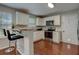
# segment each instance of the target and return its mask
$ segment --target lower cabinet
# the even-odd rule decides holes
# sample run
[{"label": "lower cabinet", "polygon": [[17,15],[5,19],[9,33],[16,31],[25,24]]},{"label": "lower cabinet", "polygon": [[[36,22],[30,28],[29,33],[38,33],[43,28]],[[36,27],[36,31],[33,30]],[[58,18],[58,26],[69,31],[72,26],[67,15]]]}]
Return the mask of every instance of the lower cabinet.
[{"label": "lower cabinet", "polygon": [[60,43],[60,32],[55,32],[54,30],[53,35],[53,42]]},{"label": "lower cabinet", "polygon": [[44,31],[35,31],[34,34],[34,38],[33,36],[34,41],[37,41],[41,39],[44,39]]}]

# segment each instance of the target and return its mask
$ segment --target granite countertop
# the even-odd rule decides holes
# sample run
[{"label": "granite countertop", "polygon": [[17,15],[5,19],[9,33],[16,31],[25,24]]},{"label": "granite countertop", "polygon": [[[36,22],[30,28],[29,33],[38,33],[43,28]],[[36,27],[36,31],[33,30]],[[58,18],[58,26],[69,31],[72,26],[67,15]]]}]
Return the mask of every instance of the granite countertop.
[{"label": "granite countertop", "polygon": [[45,29],[39,30],[37,29],[39,28],[14,28],[13,31],[43,31],[54,32],[60,32],[59,30],[55,31],[57,30],[53,31],[49,31]]},{"label": "granite countertop", "polygon": [[43,30],[32,29],[29,29],[25,28],[27,29],[13,29],[13,31],[45,31]]},{"label": "granite countertop", "polygon": [[12,29],[15,31],[20,31],[18,30],[23,31],[43,31],[54,32],[61,32],[59,31],[54,31],[42,30],[33,29],[29,29],[25,28],[26,29]]},{"label": "granite countertop", "polygon": [[22,31],[37,31],[34,29],[19,29]]},{"label": "granite countertop", "polygon": [[[34,31],[32,32],[41,31],[45,31],[47,30],[40,30],[28,29],[22,29],[19,31]],[[46,31],[48,32],[60,32],[62,31]]]}]

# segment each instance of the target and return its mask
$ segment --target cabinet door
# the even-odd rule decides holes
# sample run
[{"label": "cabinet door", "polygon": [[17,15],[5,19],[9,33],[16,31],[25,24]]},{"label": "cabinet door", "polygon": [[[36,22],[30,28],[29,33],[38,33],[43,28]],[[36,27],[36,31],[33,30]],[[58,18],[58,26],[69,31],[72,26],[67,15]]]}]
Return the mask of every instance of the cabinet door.
[{"label": "cabinet door", "polygon": [[46,16],[46,21],[53,21],[53,17],[51,16],[47,17]]},{"label": "cabinet door", "polygon": [[43,18],[43,25],[46,25],[46,18]]},{"label": "cabinet door", "polygon": [[42,25],[42,22],[40,18],[38,16],[36,20],[36,25],[39,25],[37,26]]},{"label": "cabinet door", "polygon": [[60,15],[56,15],[55,17],[54,15],[54,25],[60,25],[60,21],[61,23],[60,19]]},{"label": "cabinet door", "polygon": [[36,21],[36,25],[37,25],[40,26],[38,25],[43,26],[44,24],[44,19],[42,18],[37,17]]},{"label": "cabinet door", "polygon": [[42,18],[40,18],[39,21],[39,25],[43,25],[44,22]]},{"label": "cabinet door", "polygon": [[39,25],[39,18],[37,16],[36,21],[36,25]]},{"label": "cabinet door", "polygon": [[34,41],[37,41],[41,39],[44,39],[44,31],[37,31],[35,32],[34,33]]},{"label": "cabinet door", "polygon": [[60,41],[60,33],[58,32],[53,32],[53,42],[59,43]]}]

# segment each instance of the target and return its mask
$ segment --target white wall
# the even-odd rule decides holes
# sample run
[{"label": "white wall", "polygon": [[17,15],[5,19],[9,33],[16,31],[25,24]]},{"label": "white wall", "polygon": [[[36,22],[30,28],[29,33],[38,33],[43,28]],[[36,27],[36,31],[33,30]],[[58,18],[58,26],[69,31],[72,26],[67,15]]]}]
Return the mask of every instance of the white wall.
[{"label": "white wall", "polygon": [[[62,25],[61,23],[62,35],[62,41],[65,42],[73,44],[78,44],[77,32],[78,18],[78,12],[77,11],[75,12],[69,12],[61,14],[61,21]],[[63,31],[64,31],[64,32],[63,33]]]}]

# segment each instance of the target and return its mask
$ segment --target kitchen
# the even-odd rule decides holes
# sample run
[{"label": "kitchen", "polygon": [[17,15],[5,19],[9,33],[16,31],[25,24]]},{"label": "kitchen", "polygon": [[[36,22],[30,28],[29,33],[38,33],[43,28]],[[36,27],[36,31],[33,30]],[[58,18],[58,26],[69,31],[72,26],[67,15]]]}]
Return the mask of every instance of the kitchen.
[{"label": "kitchen", "polygon": [[[45,18],[37,17],[34,19],[35,20],[35,22],[33,21],[33,18],[30,20],[30,22],[27,20],[25,21],[25,19],[28,19],[28,18],[26,18],[26,17],[29,17],[30,16],[22,13],[17,13],[20,14],[18,17],[19,18],[19,22],[18,19],[16,20],[16,24],[14,30],[16,30],[17,29],[20,30],[24,36],[27,37],[29,39],[30,38],[31,41],[34,41],[31,43],[41,40],[41,39],[46,39],[47,38],[49,40],[51,39],[52,42],[60,43],[60,35],[61,35],[61,31],[57,29],[61,27],[61,23],[60,22],[62,21],[60,20],[60,15],[56,15],[56,16],[44,17]],[[25,15],[25,17],[23,17],[23,18],[25,18],[25,19],[22,20],[21,18],[22,18],[22,15]],[[29,23],[32,24],[32,26],[31,25],[30,26],[28,25]],[[27,26],[26,23],[23,22],[27,22]],[[33,24],[31,22],[33,22]],[[17,24],[19,24],[18,26]],[[25,25],[23,26],[23,25]],[[21,16],[20,15],[21,15]],[[32,17],[33,17],[33,16]],[[16,17],[17,18],[17,17]],[[21,21],[20,20],[21,20]],[[23,20],[24,20],[24,21]],[[18,23],[17,23],[18,22]],[[36,22],[36,23],[35,23]],[[17,26],[16,25],[17,25]],[[25,26],[26,25],[26,26]],[[52,26],[53,25],[53,26]]]},{"label": "kitchen", "polygon": [[[17,40],[17,50],[18,50],[20,54],[25,55],[33,55],[34,53],[34,47],[33,43],[41,40],[47,40],[51,42],[53,42],[57,44],[60,44],[60,42],[64,42],[72,44],[78,45],[77,33],[76,29],[77,31],[77,27],[78,17],[77,18],[79,11],[77,10],[68,11],[56,14],[54,14],[47,16],[41,16],[43,17],[39,16],[36,16],[31,14],[25,13],[25,11],[24,10],[20,10],[18,11],[8,8],[5,6],[3,6],[8,4],[5,4],[0,6],[1,8],[1,10],[0,11],[3,12],[4,15],[8,13],[7,12],[11,13],[12,15],[12,19],[11,24],[9,24],[10,26],[9,27],[2,25],[4,24],[4,20],[3,23],[1,23],[2,28],[1,29],[0,33],[2,33],[2,29],[5,29],[3,28],[11,30],[12,34],[13,33],[19,34],[24,36],[24,38],[19,40]],[[2,49],[8,47],[9,43],[7,37],[3,36],[5,35],[0,34],[0,45],[1,43],[0,48]],[[66,4],[69,6],[73,6],[74,4],[71,5],[69,4],[70,5]],[[59,4],[60,6],[63,4]],[[73,31],[73,32],[71,31],[72,29]],[[5,16],[4,18],[6,18]],[[7,20],[6,22],[8,22]],[[3,44],[4,43],[6,44]]]},{"label": "kitchen", "polygon": [[[22,27],[22,29],[21,30],[26,30],[26,31],[30,29],[32,29],[35,30],[39,32],[39,31],[44,31],[44,33],[43,34],[45,34],[45,30],[47,32],[47,31],[53,32],[54,31],[54,33],[51,34],[56,34],[60,32],[60,30],[58,31],[58,28],[60,28],[61,27],[61,20],[60,20],[60,15],[56,15],[56,16],[45,17],[45,18],[36,17],[36,19],[34,19],[34,22],[33,19],[29,21],[29,22],[33,22],[33,25],[30,26],[28,25],[29,23],[26,25],[26,23],[23,22],[28,22],[28,20],[25,21],[25,19],[27,19],[27,18],[23,19],[22,21],[20,21],[21,18],[19,18],[19,21],[18,21],[18,19],[16,20],[16,24],[18,27],[20,25],[22,26],[22,25],[26,25],[25,27]],[[37,40],[42,38],[39,38],[34,40]],[[28,17],[28,15],[25,16],[25,17]],[[19,16],[19,17],[22,17],[22,16]],[[20,24],[20,22],[22,23]],[[32,23],[30,23],[31,25]],[[17,24],[19,24],[18,26]],[[52,40],[53,38],[51,38]],[[45,36],[45,35],[42,35]],[[19,22],[17,23],[17,22]],[[43,38],[45,38],[43,37]],[[22,13],[23,14],[23,13]],[[24,20],[24,21],[23,20]],[[35,23],[36,22],[36,23]],[[27,25],[28,25],[28,26]],[[27,28],[26,27],[27,27]],[[52,35],[53,36],[53,35]],[[59,35],[58,35],[59,36]],[[49,37],[50,38],[50,37]],[[54,39],[55,39],[55,38]]]}]

